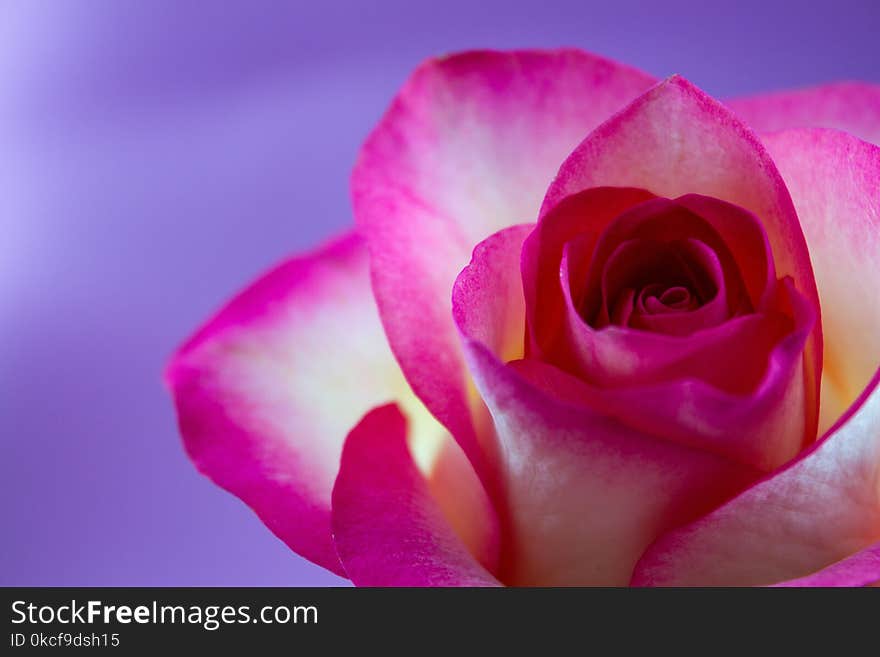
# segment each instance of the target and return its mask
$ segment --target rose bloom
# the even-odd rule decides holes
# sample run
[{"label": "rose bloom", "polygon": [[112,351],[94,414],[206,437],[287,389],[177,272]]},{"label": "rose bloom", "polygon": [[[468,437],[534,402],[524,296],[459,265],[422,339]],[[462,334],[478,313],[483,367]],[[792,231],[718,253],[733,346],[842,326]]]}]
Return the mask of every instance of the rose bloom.
[{"label": "rose bloom", "polygon": [[677,75],[660,82],[637,70],[576,50],[466,53],[430,60],[416,69],[362,148],[352,180],[356,228],[314,252],[283,262],[234,298],[176,353],[167,371],[186,448],[199,470],[248,504],[274,533],[298,553],[359,585],[869,585],[880,580],[880,147],[880,86],[849,83],[721,103]]}]

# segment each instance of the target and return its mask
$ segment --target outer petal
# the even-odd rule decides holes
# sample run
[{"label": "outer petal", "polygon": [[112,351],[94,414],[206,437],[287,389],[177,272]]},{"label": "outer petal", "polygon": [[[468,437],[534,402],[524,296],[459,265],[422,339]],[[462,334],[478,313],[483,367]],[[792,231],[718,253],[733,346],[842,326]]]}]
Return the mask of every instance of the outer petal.
[{"label": "outer petal", "polygon": [[765,132],[793,128],[831,128],[846,131],[868,142],[880,144],[880,85],[860,82],[840,82],[799,90],[785,91],[726,101],[726,105],[756,131]]},{"label": "outer petal", "polygon": [[862,398],[831,434],[806,454],[698,521],[669,533],[651,547],[641,559],[633,579],[635,585],[763,585],[806,576],[848,557],[880,541],[880,374],[879,370]]},{"label": "outer petal", "polygon": [[[769,238],[779,278],[790,276],[798,290],[818,309],[819,303],[808,250],[789,194],[769,155],[754,134],[723,106],[680,77],[674,76],[650,90],[588,136],[566,161],[549,189],[541,211],[542,217],[552,211],[558,203],[570,195],[593,187],[612,186],[641,188],[659,196],[674,197],[691,193],[722,199],[749,210],[761,219]],[[818,409],[818,391],[821,362],[821,330],[818,325],[806,348],[805,363],[807,409]],[[815,427],[818,417],[810,417],[806,426]]]},{"label": "outer petal", "polygon": [[358,586],[496,586],[500,583],[477,562],[450,526],[408,450],[406,420],[395,405],[390,405],[373,410],[350,433],[344,446],[339,474],[333,492],[333,525],[335,545],[347,573]]},{"label": "outer petal", "polygon": [[501,227],[535,219],[543,193],[564,157],[586,133],[652,84],[651,78],[639,72],[573,49],[543,52],[471,52],[427,61],[412,75],[362,150],[352,181],[356,219],[370,245],[374,291],[391,346],[415,392],[457,438],[479,467],[483,451],[470,420],[470,409],[481,404],[468,391],[468,377],[450,314],[449,293],[458,271],[467,264],[472,246]]},{"label": "outer petal", "polygon": [[[518,225],[495,234],[477,248],[472,262],[457,279],[453,294],[453,311],[476,382],[491,411],[502,448],[500,454],[510,535],[502,559],[505,581],[516,584],[570,585],[585,584],[627,584],[635,562],[649,543],[662,532],[709,510],[755,477],[753,471],[716,456],[652,438],[566,399],[565,389],[549,394],[532,383],[533,378],[562,372],[529,360],[506,365],[501,359],[511,355],[503,349],[517,329],[522,336],[524,316],[522,289],[502,273],[518,269],[521,244],[530,227]],[[527,371],[536,366],[550,371]]]},{"label": "outer petal", "polygon": [[[358,237],[350,235],[307,256],[292,259],[273,270],[236,297],[177,352],[167,371],[167,381],[173,393],[186,450],[201,471],[252,507],[269,528],[298,553],[338,573],[343,574],[330,538],[330,496],[345,435],[369,408],[399,399],[414,426],[413,450],[428,473],[443,462],[441,478],[448,482],[454,469],[449,459],[441,459],[445,433],[412,395],[388,347],[371,295],[366,248]],[[456,511],[452,496],[445,508],[458,517],[459,526],[485,526],[491,534],[491,511],[471,503],[469,514]],[[469,530],[474,549],[490,548],[485,536]]]},{"label": "outer petal", "polygon": [[880,148],[840,132],[816,129],[787,131],[766,137],[765,142],[786,182],[796,206],[810,251],[822,306],[825,346],[822,385],[822,431],[835,422],[863,391],[880,363],[880,211]]}]

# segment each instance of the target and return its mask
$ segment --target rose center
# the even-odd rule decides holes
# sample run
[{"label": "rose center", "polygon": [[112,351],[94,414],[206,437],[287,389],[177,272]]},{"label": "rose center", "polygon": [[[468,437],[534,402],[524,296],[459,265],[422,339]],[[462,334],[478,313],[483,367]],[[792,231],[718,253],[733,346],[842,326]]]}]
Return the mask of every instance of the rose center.
[{"label": "rose center", "polygon": [[663,242],[650,239],[637,238],[623,241],[612,253],[604,265],[601,278],[600,303],[598,310],[591,315],[584,308],[584,316],[594,328],[603,328],[610,325],[668,332],[683,332],[685,324],[689,331],[700,324],[692,318],[676,320],[676,316],[697,312],[715,300],[724,288],[723,275],[717,257],[705,243],[692,239]]},{"label": "rose center", "polygon": [[697,294],[685,285],[675,285],[667,287],[661,284],[652,284],[642,289],[637,298],[637,305],[640,311],[646,314],[656,314],[680,311],[689,311],[701,306],[702,302]]}]

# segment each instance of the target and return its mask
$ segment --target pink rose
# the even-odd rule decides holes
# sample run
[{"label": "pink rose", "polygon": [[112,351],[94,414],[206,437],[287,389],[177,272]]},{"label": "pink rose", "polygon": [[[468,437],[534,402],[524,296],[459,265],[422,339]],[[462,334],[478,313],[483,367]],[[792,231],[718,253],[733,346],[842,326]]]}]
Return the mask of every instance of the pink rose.
[{"label": "pink rose", "polygon": [[357,230],[312,253],[284,262],[236,297],[177,352],[168,370],[186,449],[200,470],[250,505],[275,534],[303,556],[362,585],[866,585],[880,580],[880,147],[880,86],[842,84],[721,104],[678,76],[659,82],[636,70],[575,50],[549,52],[474,52],[431,60],[415,71],[363,147],[352,180]]}]

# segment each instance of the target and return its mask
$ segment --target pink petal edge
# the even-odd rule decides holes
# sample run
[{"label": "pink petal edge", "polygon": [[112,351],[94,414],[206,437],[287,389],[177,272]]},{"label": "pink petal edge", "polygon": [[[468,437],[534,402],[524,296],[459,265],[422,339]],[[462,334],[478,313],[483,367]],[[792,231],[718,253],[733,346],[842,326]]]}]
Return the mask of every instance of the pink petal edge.
[{"label": "pink petal edge", "polygon": [[863,140],[880,145],[880,85],[863,82],[837,82],[808,88],[775,92],[748,97],[729,99],[724,103],[746,123],[759,132],[768,132],[793,128],[830,128],[848,132]]},{"label": "pink petal edge", "polygon": [[278,537],[300,554],[344,577],[330,538],[330,496],[345,435],[370,407],[398,398],[407,387],[388,348],[376,311],[369,284],[367,252],[360,238],[351,233],[307,255],[291,258],[266,274],[235,297],[176,352],[167,369],[165,378],[175,400],[179,425],[187,453],[201,472],[248,504]]},{"label": "pink petal edge", "polygon": [[430,491],[428,484],[412,459],[406,443],[406,419],[394,404],[371,410],[351,432],[346,440],[332,497],[334,544],[349,577],[359,586],[500,586],[498,580],[476,561],[449,525]]},{"label": "pink petal edge", "polygon": [[880,584],[880,543],[877,543],[853,555],[835,563],[813,574],[773,585],[777,587],[860,587]]}]

